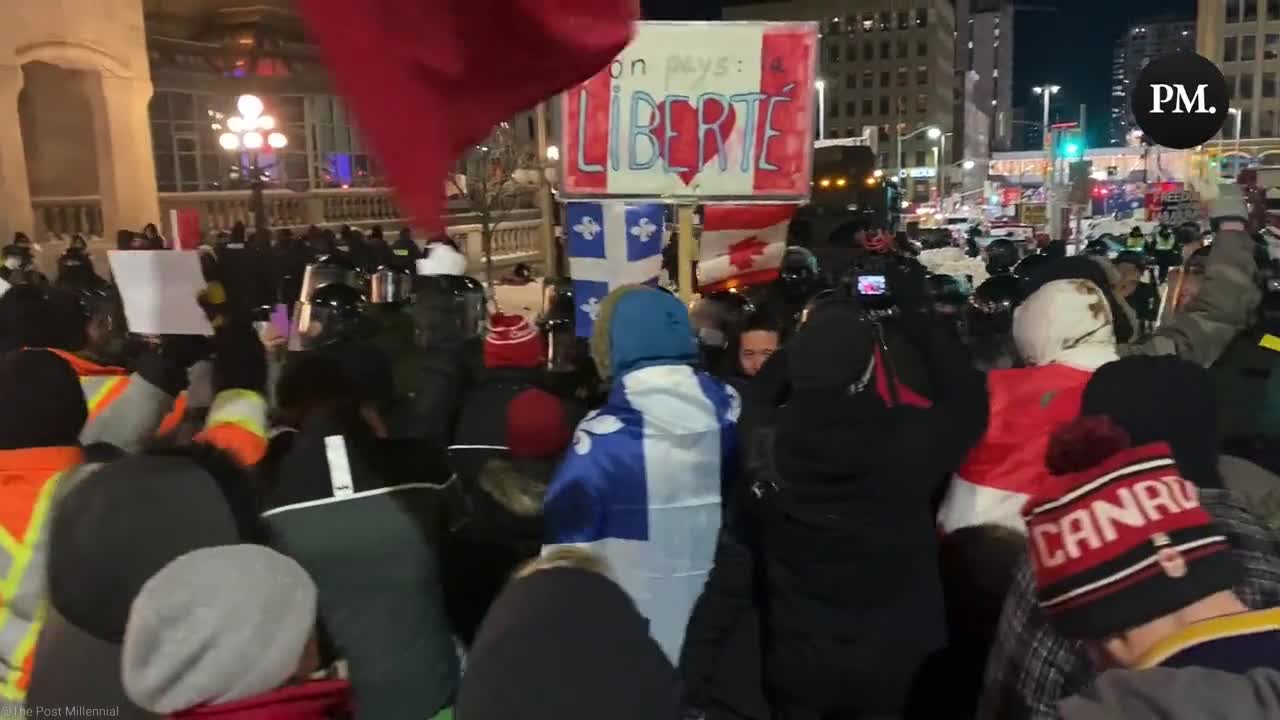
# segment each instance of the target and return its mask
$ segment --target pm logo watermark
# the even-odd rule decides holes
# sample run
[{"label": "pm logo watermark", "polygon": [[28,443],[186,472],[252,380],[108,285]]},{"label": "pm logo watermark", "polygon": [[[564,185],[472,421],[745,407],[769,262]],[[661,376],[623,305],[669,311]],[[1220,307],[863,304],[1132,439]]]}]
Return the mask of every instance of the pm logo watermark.
[{"label": "pm logo watermark", "polygon": [[1178,52],[1164,55],[1150,62],[1139,74],[1133,87],[1130,102],[1137,125],[1152,143],[1175,149],[1187,149],[1203,144],[1218,134],[1227,119],[1229,101],[1227,88],[1223,75],[1214,63],[1196,53]]}]

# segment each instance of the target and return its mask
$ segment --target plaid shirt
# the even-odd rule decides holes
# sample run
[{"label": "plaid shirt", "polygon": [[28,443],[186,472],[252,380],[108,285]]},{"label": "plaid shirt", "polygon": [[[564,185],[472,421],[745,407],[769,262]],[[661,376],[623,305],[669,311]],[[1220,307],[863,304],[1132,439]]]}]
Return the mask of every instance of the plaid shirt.
[{"label": "plaid shirt", "polygon": [[[1050,628],[1039,609],[1029,559],[1024,557],[1005,603],[995,642],[988,658],[982,699],[977,717],[987,720],[1058,719],[1057,702],[1083,690],[1096,677],[1093,666],[1080,644],[1063,638]],[[1244,567],[1245,577],[1236,590],[1242,601],[1253,610],[1280,606],[1280,539],[1242,503],[1240,497],[1226,490],[1205,488],[1200,490],[1200,503],[1220,524],[1234,547],[1234,554]]]}]

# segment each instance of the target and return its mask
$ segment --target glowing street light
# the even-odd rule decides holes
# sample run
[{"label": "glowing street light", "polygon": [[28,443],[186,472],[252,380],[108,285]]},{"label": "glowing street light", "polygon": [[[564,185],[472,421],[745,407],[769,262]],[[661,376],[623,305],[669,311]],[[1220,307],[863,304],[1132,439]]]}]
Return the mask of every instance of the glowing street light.
[{"label": "glowing street light", "polygon": [[[288,138],[284,133],[275,131],[276,121],[274,117],[264,113],[265,107],[263,101],[255,95],[245,94],[237,98],[236,107],[240,114],[225,118],[226,131],[217,136],[220,147],[229,152],[238,153],[242,151],[250,151],[250,164],[247,170],[252,193],[251,198],[255,229],[264,231],[267,225],[263,191],[266,174],[259,166],[259,151],[265,147],[277,151],[288,146]],[[221,129],[219,124],[214,130]]]},{"label": "glowing street light", "polygon": [[546,159],[551,162],[556,162],[560,160],[560,151],[557,145],[549,145],[546,149]]},{"label": "glowing street light", "polygon": [[260,98],[251,94],[240,95],[237,101],[237,109],[245,119],[256,119],[261,115],[264,109],[264,105]]}]

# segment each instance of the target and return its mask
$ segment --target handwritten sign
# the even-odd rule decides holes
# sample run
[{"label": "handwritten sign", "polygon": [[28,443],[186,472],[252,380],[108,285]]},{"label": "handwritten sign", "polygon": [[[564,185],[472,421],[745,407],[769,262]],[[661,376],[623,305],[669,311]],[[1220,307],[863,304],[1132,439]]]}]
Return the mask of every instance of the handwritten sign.
[{"label": "handwritten sign", "polygon": [[639,22],[632,42],[604,71],[562,95],[563,194],[572,197],[628,197],[710,200],[756,199],[804,200],[810,191],[814,121],[814,85],[818,32],[816,23],[715,23]]},{"label": "handwritten sign", "polygon": [[1202,214],[1199,204],[1192,193],[1187,191],[1165,192],[1160,199],[1160,209],[1155,219],[1162,224],[1171,226],[1199,222]]}]

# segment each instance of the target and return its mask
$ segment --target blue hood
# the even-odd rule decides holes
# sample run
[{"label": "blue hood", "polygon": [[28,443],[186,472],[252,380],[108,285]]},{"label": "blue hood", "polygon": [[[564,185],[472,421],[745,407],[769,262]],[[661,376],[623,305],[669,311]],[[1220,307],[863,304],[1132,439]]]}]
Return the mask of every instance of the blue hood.
[{"label": "blue hood", "polygon": [[607,348],[593,342],[593,354],[607,354],[608,366],[606,375],[617,379],[636,369],[661,365],[691,364],[697,361],[697,348],[686,307],[674,296],[664,291],[648,287],[632,286],[618,289],[607,299],[600,318],[605,322],[597,324],[597,336],[602,324],[607,327]]}]

